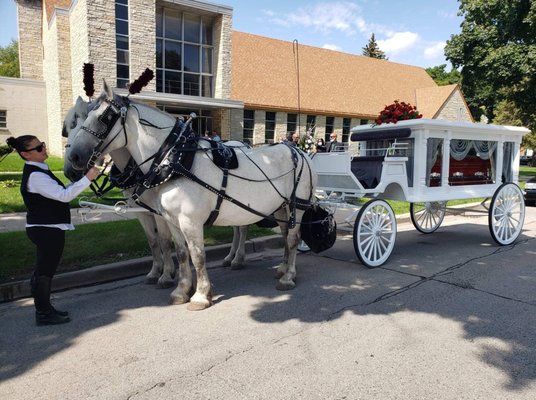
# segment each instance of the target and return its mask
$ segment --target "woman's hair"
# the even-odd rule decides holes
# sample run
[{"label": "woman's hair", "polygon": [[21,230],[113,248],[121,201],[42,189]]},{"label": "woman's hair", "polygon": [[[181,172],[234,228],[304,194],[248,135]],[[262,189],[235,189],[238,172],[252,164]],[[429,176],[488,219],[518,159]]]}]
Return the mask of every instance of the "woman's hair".
[{"label": "woman's hair", "polygon": [[323,145],[324,143],[324,139],[323,138],[319,138],[318,137],[317,142],[321,141]]},{"label": "woman's hair", "polygon": [[[33,135],[22,135],[24,136],[14,137],[10,137],[5,141],[12,150],[16,150],[19,154],[19,156],[22,151],[24,151],[29,147],[29,143],[35,139],[37,139],[37,137]],[[20,156],[23,158],[25,157]]]}]

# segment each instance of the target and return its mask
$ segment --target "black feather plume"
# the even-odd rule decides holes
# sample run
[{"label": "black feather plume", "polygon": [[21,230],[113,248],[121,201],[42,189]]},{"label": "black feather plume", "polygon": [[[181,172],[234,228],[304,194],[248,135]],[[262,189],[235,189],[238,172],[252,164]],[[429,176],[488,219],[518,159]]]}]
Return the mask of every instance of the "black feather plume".
[{"label": "black feather plume", "polygon": [[89,98],[93,97],[94,91],[94,65],[90,63],[84,63],[83,68],[83,76],[84,90],[86,94]]},{"label": "black feather plume", "polygon": [[140,77],[133,82],[129,87],[128,89],[130,94],[135,94],[141,92],[142,88],[146,86],[154,77],[154,74],[152,70],[148,68],[146,68],[146,70],[142,73]]}]

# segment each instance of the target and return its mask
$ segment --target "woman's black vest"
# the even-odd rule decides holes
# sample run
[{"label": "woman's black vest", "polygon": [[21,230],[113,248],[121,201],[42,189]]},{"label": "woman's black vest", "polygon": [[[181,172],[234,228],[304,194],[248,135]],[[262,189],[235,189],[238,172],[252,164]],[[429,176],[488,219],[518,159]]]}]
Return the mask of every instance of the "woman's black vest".
[{"label": "woman's black vest", "polygon": [[59,184],[65,188],[63,184],[51,171],[43,169],[31,164],[25,164],[23,171],[21,186],[21,193],[27,209],[27,224],[69,224],[71,220],[69,203],[65,203],[60,201],[50,199],[36,193],[28,192],[27,185],[31,173],[36,172],[41,172],[48,175]]}]

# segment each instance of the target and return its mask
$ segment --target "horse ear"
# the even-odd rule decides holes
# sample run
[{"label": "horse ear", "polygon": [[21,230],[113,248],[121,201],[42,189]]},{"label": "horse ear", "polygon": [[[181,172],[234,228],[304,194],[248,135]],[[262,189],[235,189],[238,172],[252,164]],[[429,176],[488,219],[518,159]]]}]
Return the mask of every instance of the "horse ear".
[{"label": "horse ear", "polygon": [[75,103],[75,106],[80,106],[80,104],[84,103],[84,100],[80,97],[82,96],[78,96]]},{"label": "horse ear", "polygon": [[113,98],[113,94],[111,89],[108,85],[104,79],[103,80],[103,91],[106,95],[109,98]]}]

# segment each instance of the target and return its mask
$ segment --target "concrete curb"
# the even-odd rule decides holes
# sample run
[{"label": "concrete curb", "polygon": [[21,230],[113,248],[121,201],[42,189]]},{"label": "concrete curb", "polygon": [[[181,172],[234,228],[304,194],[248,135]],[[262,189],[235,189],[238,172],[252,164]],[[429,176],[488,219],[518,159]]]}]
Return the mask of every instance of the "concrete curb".
[{"label": "concrete curb", "polygon": [[[109,282],[143,275],[147,274],[151,267],[152,261],[152,257],[146,257],[97,266],[77,271],[62,273],[55,276],[53,282],[53,291],[59,291]],[[7,302],[26,297],[30,297],[30,283],[28,279],[24,280],[6,283],[0,285],[0,303]],[[282,248],[284,244],[281,235],[272,235],[269,236],[257,238],[246,241],[245,254],[259,253],[267,249]],[[206,259],[208,262],[222,260],[229,252],[231,244],[225,244],[221,245],[211,246],[206,249]]]},{"label": "concrete curb", "polygon": [[[73,288],[93,285],[147,274],[150,269],[152,262],[152,256],[128,260],[89,268],[77,271],[62,273],[55,276],[53,283],[53,291],[60,291]],[[29,280],[22,280],[0,284],[0,303],[7,302],[30,296],[30,287]],[[283,248],[284,244],[280,234],[257,238],[246,241],[246,254],[258,253],[268,249],[272,249]],[[229,252],[231,244],[220,245],[207,247],[206,252],[206,258],[207,262],[222,260]],[[404,214],[397,217],[397,223],[400,224],[410,221],[410,214]],[[346,234],[350,233],[354,230],[340,226],[338,232]],[[480,203],[475,203],[467,206],[473,206]]]}]

